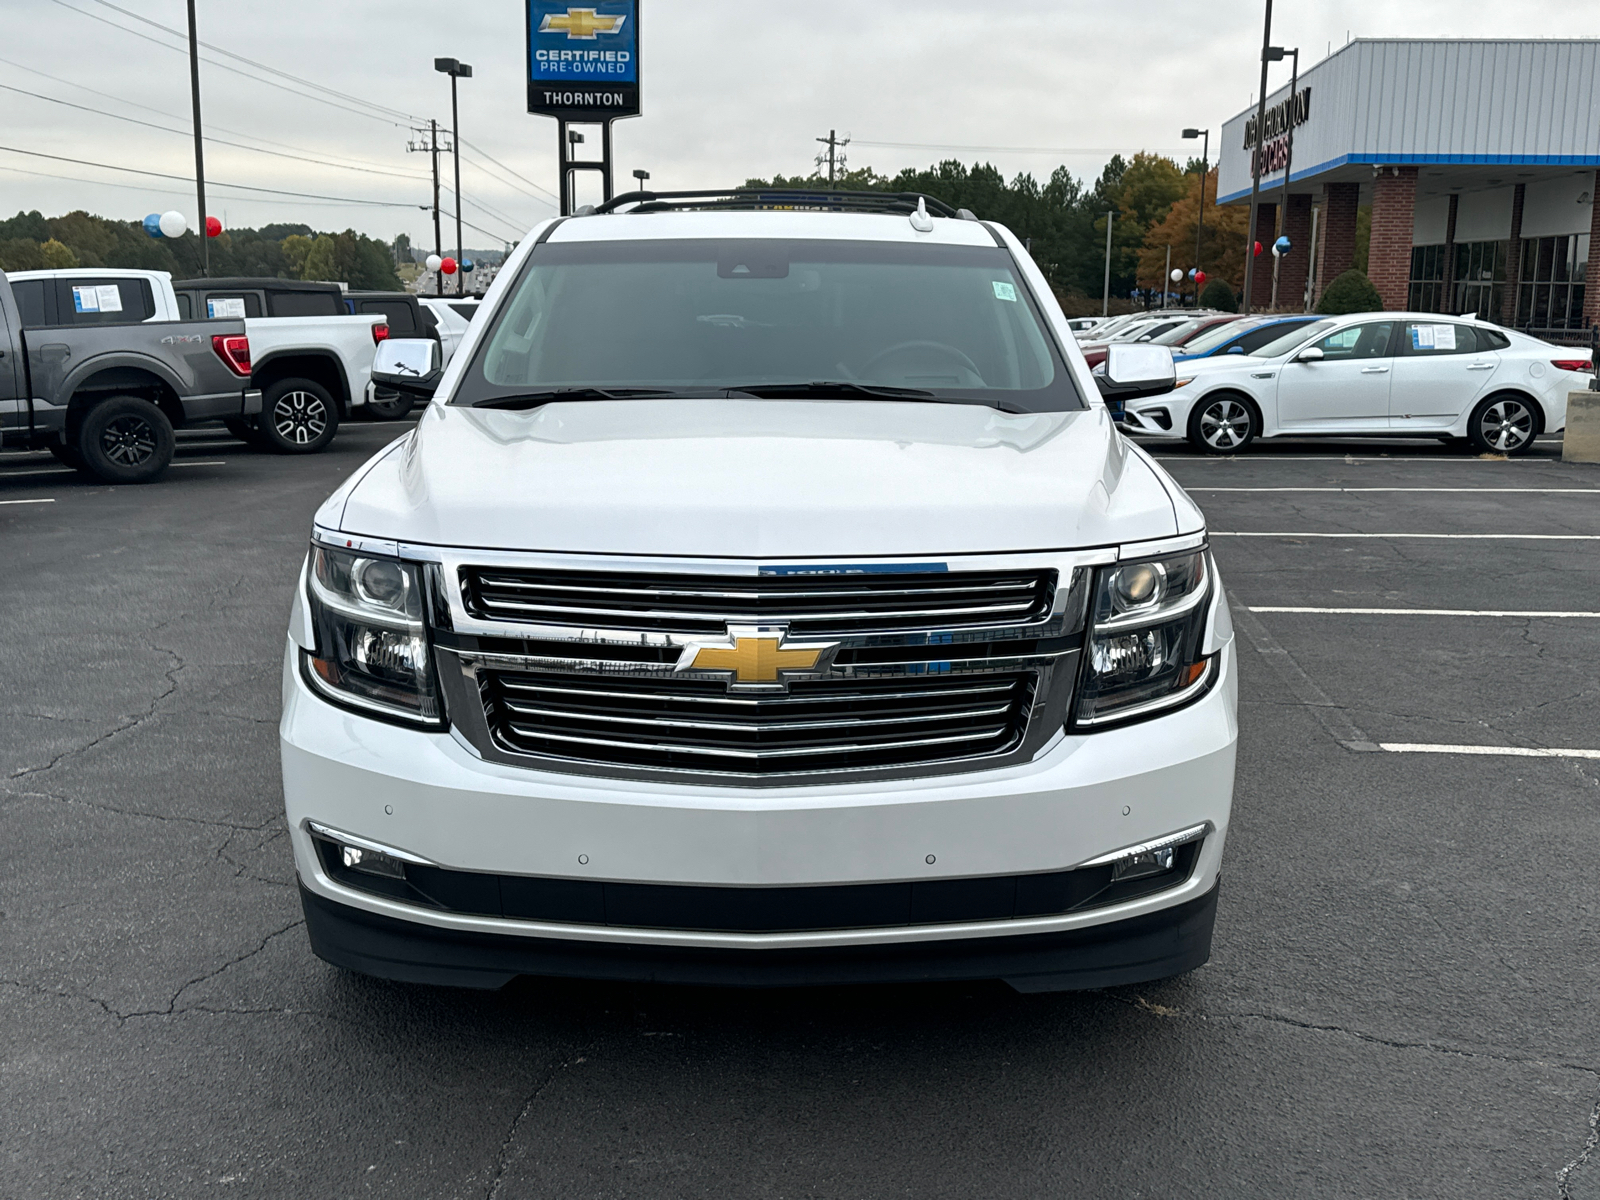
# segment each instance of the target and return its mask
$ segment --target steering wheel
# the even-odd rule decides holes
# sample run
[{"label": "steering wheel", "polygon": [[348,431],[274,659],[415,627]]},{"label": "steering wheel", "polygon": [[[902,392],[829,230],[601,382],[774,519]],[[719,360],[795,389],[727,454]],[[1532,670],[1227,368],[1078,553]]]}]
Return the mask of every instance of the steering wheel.
[{"label": "steering wheel", "polygon": [[957,348],[942,343],[925,340],[914,340],[895,344],[874,355],[862,369],[862,378],[871,379],[875,376],[875,368],[883,361],[898,353],[915,350],[932,352],[943,355],[952,360],[962,369],[970,374],[972,381],[968,386],[984,386],[983,376],[971,358]]}]

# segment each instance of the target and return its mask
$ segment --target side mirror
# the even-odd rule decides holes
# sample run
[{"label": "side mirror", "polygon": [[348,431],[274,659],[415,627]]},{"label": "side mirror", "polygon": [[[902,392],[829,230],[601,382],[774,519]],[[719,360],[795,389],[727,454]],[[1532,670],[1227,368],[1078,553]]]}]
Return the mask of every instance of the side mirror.
[{"label": "side mirror", "polygon": [[1312,346],[1303,350],[1296,356],[1294,361],[1301,362],[1315,362],[1323,360],[1325,356],[1324,352],[1320,347]]},{"label": "side mirror", "polygon": [[1103,375],[1096,375],[1097,385],[1105,397],[1124,401],[1165,394],[1173,390],[1176,382],[1176,374],[1171,351],[1164,346],[1146,344],[1112,343],[1107,349]]},{"label": "side mirror", "polygon": [[1243,355],[1245,352],[1243,347],[1239,345],[1235,345],[1228,348],[1226,352],[1228,354],[1232,354]]},{"label": "side mirror", "polygon": [[417,398],[428,399],[434,394],[442,374],[442,360],[440,342],[430,339],[387,339],[377,346],[371,376],[375,385]]}]

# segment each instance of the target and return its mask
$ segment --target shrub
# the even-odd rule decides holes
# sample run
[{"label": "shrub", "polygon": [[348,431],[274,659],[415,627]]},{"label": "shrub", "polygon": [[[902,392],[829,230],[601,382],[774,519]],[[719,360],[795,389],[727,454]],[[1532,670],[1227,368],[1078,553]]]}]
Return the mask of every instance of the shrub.
[{"label": "shrub", "polygon": [[1382,310],[1382,301],[1375,287],[1362,271],[1351,269],[1338,276],[1325,290],[1317,306],[1318,313],[1330,315],[1340,315]]},{"label": "shrub", "polygon": [[1200,306],[1226,312],[1237,312],[1237,301],[1232,288],[1221,279],[1214,279],[1207,283],[1200,296]]}]

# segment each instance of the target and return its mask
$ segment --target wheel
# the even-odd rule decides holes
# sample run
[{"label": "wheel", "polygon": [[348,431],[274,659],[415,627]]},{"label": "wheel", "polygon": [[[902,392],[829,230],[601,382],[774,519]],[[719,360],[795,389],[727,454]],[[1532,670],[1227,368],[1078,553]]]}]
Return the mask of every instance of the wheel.
[{"label": "wheel", "polygon": [[398,392],[383,400],[375,399],[364,406],[363,410],[370,420],[399,420],[407,416],[414,405],[414,398]]},{"label": "wheel", "polygon": [[127,484],[150,482],[163,474],[172,460],[175,444],[173,429],[167,418],[154,404],[134,396],[115,396],[98,404],[87,413],[80,424],[77,449],[90,472],[105,482]]},{"label": "wheel", "polygon": [[262,439],[255,417],[226,418],[223,423],[228,432],[238,440],[252,446],[261,446]]},{"label": "wheel", "polygon": [[266,389],[258,425],[262,440],[271,450],[286,454],[305,454],[320,451],[330,443],[339,427],[338,405],[324,387],[306,379],[285,379]]},{"label": "wheel", "polygon": [[75,445],[71,445],[64,443],[54,443],[48,446],[49,452],[61,463],[77,471],[88,472],[89,466]]},{"label": "wheel", "polygon": [[1476,405],[1468,421],[1468,441],[1476,452],[1512,455],[1525,453],[1532,448],[1539,426],[1539,420],[1531,401],[1519,396],[1504,393],[1488,397]]},{"label": "wheel", "polygon": [[1253,405],[1237,395],[1221,394],[1202,399],[1191,412],[1187,432],[1188,440],[1202,452],[1213,454],[1232,454],[1244,449],[1260,432],[1260,419]]}]

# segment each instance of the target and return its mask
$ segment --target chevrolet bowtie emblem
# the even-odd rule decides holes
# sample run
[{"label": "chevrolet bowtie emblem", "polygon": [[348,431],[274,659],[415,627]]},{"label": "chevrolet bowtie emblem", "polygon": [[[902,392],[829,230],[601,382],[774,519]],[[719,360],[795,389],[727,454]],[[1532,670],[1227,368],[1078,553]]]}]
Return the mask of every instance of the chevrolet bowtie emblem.
[{"label": "chevrolet bowtie emblem", "polygon": [[599,33],[619,33],[626,19],[626,14],[598,14],[595,8],[569,7],[565,14],[545,14],[542,18],[538,29],[539,33],[565,32],[569,40],[596,40]]},{"label": "chevrolet bowtie emblem", "polygon": [[815,673],[827,670],[839,644],[823,642],[808,643],[788,642],[785,626],[729,626],[727,639],[715,642],[692,642],[686,645],[676,666],[677,671],[724,671],[733,673],[728,686],[787,687],[789,673]]}]

